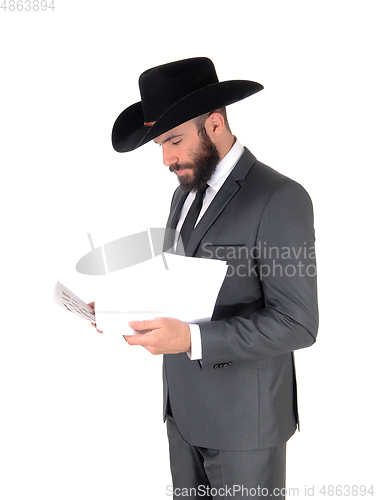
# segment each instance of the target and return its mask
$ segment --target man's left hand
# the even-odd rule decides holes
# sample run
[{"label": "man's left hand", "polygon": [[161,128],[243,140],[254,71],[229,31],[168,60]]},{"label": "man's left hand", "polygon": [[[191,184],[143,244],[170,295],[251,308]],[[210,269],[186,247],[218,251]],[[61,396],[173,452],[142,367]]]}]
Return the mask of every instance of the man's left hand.
[{"label": "man's left hand", "polygon": [[138,345],[142,346],[154,355],[163,354],[175,354],[190,351],[191,345],[191,338],[189,325],[178,320],[171,318],[157,318],[157,319],[146,321],[133,321],[128,324],[136,331],[144,331],[147,333],[141,334],[136,334],[132,336],[124,335],[125,340],[131,345]]}]

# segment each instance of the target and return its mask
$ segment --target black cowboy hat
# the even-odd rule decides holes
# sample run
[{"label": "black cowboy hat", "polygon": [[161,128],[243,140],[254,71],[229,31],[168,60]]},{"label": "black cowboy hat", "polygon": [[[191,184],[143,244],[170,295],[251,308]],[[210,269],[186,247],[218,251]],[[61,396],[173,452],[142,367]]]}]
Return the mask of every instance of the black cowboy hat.
[{"label": "black cowboy hat", "polygon": [[182,60],[154,67],[142,73],[139,79],[141,101],[134,104],[123,111],[114,123],[112,134],[112,143],[115,150],[119,152],[126,152],[131,151],[145,144],[151,140],[187,121],[203,114],[231,104],[247,97],[263,89],[261,84],[246,80],[234,80],[219,82],[213,63],[210,59],[202,57]]}]

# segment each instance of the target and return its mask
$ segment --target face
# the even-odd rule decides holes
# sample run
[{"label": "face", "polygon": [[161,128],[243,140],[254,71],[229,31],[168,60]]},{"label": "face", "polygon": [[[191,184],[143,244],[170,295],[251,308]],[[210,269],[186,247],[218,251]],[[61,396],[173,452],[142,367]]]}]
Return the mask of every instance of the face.
[{"label": "face", "polygon": [[163,134],[155,139],[156,143],[162,146],[163,150],[163,161],[165,165],[169,167],[170,171],[176,174],[183,190],[188,191],[202,189],[213,174],[220,160],[219,152],[205,130],[199,135],[196,125],[193,121],[189,121]]}]

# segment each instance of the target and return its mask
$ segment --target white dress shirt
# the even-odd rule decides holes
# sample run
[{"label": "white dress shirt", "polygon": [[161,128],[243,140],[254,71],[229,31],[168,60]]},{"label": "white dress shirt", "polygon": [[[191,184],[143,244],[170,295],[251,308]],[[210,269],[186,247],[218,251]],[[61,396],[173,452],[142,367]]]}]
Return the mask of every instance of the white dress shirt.
[{"label": "white dress shirt", "polygon": [[[208,187],[205,193],[201,210],[196,223],[197,224],[224,183],[228,176],[235,166],[243,153],[244,149],[240,142],[236,139],[235,143],[229,151],[217,166],[215,172],[207,183]],[[199,325],[195,324],[190,324],[191,338],[191,350],[187,353],[191,360],[200,360],[202,357],[202,350],[201,335]],[[181,211],[180,218],[176,228],[179,232],[192,203],[196,195],[196,192],[190,192],[186,199]]]}]

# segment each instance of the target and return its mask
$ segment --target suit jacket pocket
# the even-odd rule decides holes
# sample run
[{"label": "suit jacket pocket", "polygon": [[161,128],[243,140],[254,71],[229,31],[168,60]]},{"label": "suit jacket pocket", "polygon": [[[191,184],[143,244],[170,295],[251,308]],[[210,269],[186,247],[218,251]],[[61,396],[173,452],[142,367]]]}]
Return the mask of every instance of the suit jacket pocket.
[{"label": "suit jacket pocket", "polygon": [[265,358],[265,359],[249,361],[245,362],[239,362],[239,365],[245,366],[257,369],[264,370],[264,371],[268,369],[269,362],[269,358]]}]

